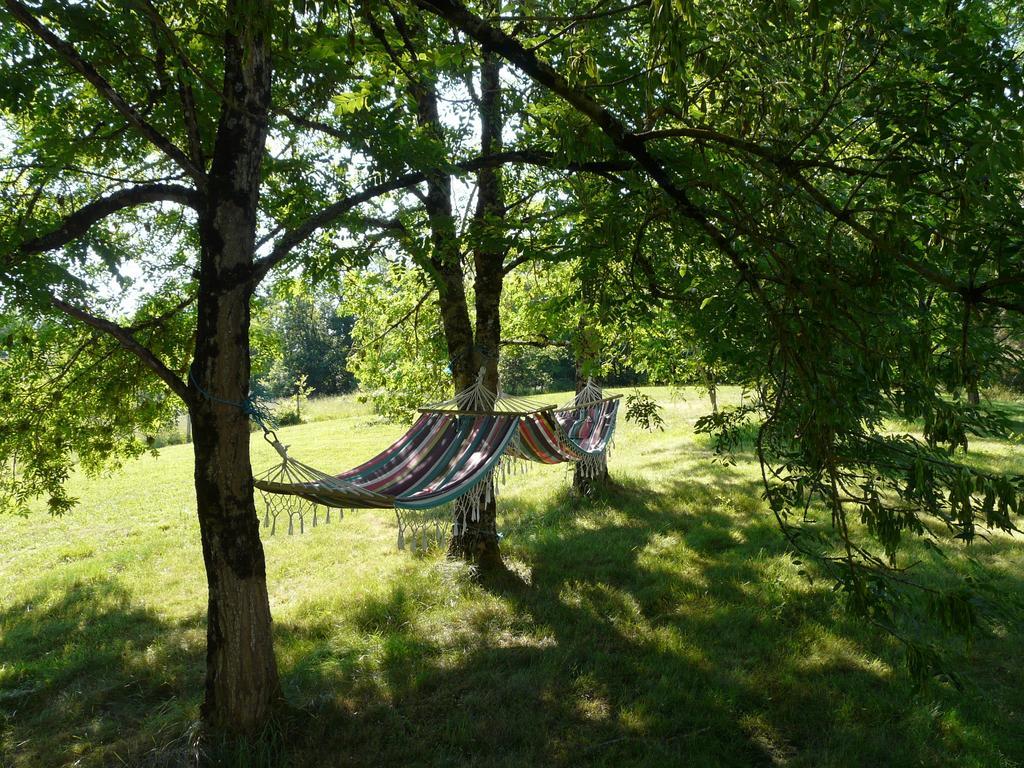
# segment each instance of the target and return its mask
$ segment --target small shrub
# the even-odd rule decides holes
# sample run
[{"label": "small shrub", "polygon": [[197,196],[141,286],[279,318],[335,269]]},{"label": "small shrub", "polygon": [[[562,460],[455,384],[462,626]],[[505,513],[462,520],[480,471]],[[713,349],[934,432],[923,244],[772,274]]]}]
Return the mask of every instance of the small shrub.
[{"label": "small shrub", "polygon": [[304,421],[298,411],[294,410],[287,410],[276,414],[275,415],[275,420],[278,426],[284,427],[302,424]]},{"label": "small shrub", "polygon": [[182,444],[186,442],[185,435],[180,430],[174,429],[161,431],[154,435],[147,436],[146,441],[150,448],[159,449],[164,447]]}]

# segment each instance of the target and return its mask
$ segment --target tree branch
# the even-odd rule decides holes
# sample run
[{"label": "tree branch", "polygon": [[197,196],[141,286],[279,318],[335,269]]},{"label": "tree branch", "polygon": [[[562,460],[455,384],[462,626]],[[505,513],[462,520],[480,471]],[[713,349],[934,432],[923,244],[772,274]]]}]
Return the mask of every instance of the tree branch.
[{"label": "tree branch", "polygon": [[187,406],[191,401],[191,393],[186,383],[165,365],[152,350],[140,343],[134,336],[130,330],[108,320],[96,316],[81,308],[63,301],[55,296],[50,296],[51,304],[57,309],[67,315],[111,336],[126,350],[134,355],[157,375]]},{"label": "tree branch", "polygon": [[[767,160],[782,174],[795,180],[814,200],[833,216],[896,260],[931,282],[961,296],[976,295],[977,291],[960,285],[950,276],[901,252],[899,247],[860,222],[849,209],[839,207],[801,174],[801,161],[786,157],[754,143],[705,129],[678,128],[637,134],[632,132],[606,108],[567,81],[552,67],[523,46],[519,41],[475,15],[457,0],[416,0],[417,5],[432,13],[499,54],[538,83],[545,86],[586,117],[607,136],[616,148],[635,158],[638,164],[673,201],[682,214],[699,224],[713,242],[732,262],[744,280],[756,293],[760,293],[757,273],[735,250],[730,240],[705,211],[691,201],[685,191],[676,185],[664,164],[647,151],[646,142],[675,135],[715,141],[750,153]],[[1019,303],[987,298],[983,302],[1015,311]],[[1008,282],[1015,282],[1015,277],[1007,277]],[[837,172],[850,172],[837,167]]]},{"label": "tree branch", "polygon": [[185,78],[184,74],[180,74],[178,80],[178,89],[184,115],[189,143],[189,150],[192,161],[198,167],[202,169],[205,165],[205,159],[194,95],[190,85]]},{"label": "tree branch", "polygon": [[86,60],[81,57],[75,47],[54,33],[37,19],[29,8],[17,0],[3,0],[4,4],[13,16],[94,86],[101,96],[109,103],[146,139],[193,178],[199,187],[205,186],[205,173],[179,148],[151,124]]},{"label": "tree branch", "polygon": [[389,181],[373,185],[339,200],[323,209],[292,229],[285,232],[268,255],[255,262],[252,279],[258,283],[270,270],[289,256],[293,250],[316,232],[328,226],[357,206],[386,194],[409,188],[426,181],[430,173],[453,172],[470,173],[483,168],[491,168],[512,163],[534,165],[572,172],[586,172],[600,174],[616,170],[628,170],[636,167],[636,163],[630,160],[587,161],[559,164],[554,155],[537,150],[525,149],[507,151],[481,156],[456,163],[448,168],[409,172],[396,177]]},{"label": "tree branch", "polygon": [[594,10],[586,13],[575,15],[509,15],[493,16],[488,19],[492,22],[521,22],[554,23],[576,22],[599,19],[615,15],[624,14],[636,9],[650,6],[650,0],[642,0],[624,6],[604,10]]},{"label": "tree branch", "polygon": [[349,137],[341,130],[328,124],[299,114],[287,108],[271,110],[285,117],[297,126],[311,130],[315,130],[342,141],[347,141]]},{"label": "tree branch", "polygon": [[556,347],[565,348],[571,347],[571,343],[567,341],[560,341],[551,339],[545,335],[541,335],[538,339],[530,340],[503,339],[499,342],[502,346],[506,345],[515,346],[524,346],[540,348]]},{"label": "tree branch", "polygon": [[187,73],[192,72],[201,78],[184,50],[178,37],[150,0],[142,0],[141,5],[155,27],[155,32],[162,33],[171,46],[184,70],[177,73],[178,94],[182,106],[188,144],[189,157],[199,169],[205,169],[205,156],[203,151],[200,127],[193,90],[187,79]]},{"label": "tree branch", "polygon": [[837,220],[842,222],[878,248],[891,256],[897,261],[931,282],[944,288],[952,293],[964,295],[966,289],[949,276],[907,255],[885,238],[881,236],[859,221],[849,208],[839,208],[831,199],[812,184],[795,168],[788,171],[783,167],[779,169],[786,175],[793,179],[809,194],[812,199]]},{"label": "tree branch", "polygon": [[351,348],[351,352],[360,351],[374,347],[382,341],[392,332],[420,310],[426,301],[437,289],[435,286],[430,286],[421,296],[414,306],[391,324],[382,332],[365,344],[355,345]]},{"label": "tree branch", "polygon": [[590,120],[611,142],[617,149],[633,157],[641,169],[646,172],[674,203],[680,213],[697,224],[714,244],[726,255],[755,294],[761,294],[758,276],[754,269],[737,252],[730,239],[714,222],[708,214],[691,200],[685,190],[676,185],[664,164],[648,152],[644,141],[628,130],[624,124],[605,107],[568,82],[550,65],[540,60],[535,53],[525,48],[519,41],[475,15],[457,0],[416,0],[417,5],[443,19],[484,46],[496,52],[538,83],[546,87]]},{"label": "tree branch", "polygon": [[94,225],[105,218],[124,209],[155,202],[173,202],[197,208],[201,202],[199,194],[193,189],[181,185],[169,184],[147,184],[119,190],[86,205],[65,217],[57,228],[45,234],[27,241],[20,246],[3,266],[8,268],[25,256],[57,249],[82,236]]},{"label": "tree branch", "polygon": [[715,143],[745,152],[767,160],[777,166],[787,165],[798,168],[824,168],[846,176],[855,177],[888,178],[882,172],[854,168],[823,159],[796,159],[760,144],[706,128],[686,127],[673,127],[637,133],[636,137],[644,142],[675,138],[689,138],[702,144]]},{"label": "tree branch", "polygon": [[1015,301],[1008,299],[1001,299],[994,297],[983,296],[974,299],[974,303],[997,307],[1009,311],[1024,315],[1024,301]]},{"label": "tree branch", "polygon": [[159,315],[135,324],[126,330],[132,333],[149,328],[162,326],[167,321],[179,314],[197,301],[197,296],[188,296],[179,302],[169,310]]},{"label": "tree branch", "polygon": [[529,254],[525,254],[505,263],[502,270],[505,275],[508,275],[520,266],[534,260],[534,256]]}]

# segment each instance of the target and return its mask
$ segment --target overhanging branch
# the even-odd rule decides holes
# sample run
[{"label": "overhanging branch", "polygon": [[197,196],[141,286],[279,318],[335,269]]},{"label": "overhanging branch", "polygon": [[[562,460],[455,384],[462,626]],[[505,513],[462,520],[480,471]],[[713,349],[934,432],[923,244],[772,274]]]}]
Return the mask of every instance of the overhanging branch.
[{"label": "overhanging branch", "polygon": [[[647,142],[679,135],[702,141],[713,141],[754,155],[770,162],[781,174],[794,180],[827,212],[926,280],[962,296],[979,293],[977,288],[971,289],[961,285],[952,277],[902,252],[898,246],[860,222],[848,209],[839,207],[807,180],[800,170],[805,164],[757,144],[706,129],[677,128],[638,134],[632,132],[605,107],[565,80],[553,67],[542,61],[516,39],[472,13],[457,0],[416,0],[417,5],[443,19],[487,48],[495,51],[538,83],[546,87],[586,117],[609,138],[616,148],[636,159],[637,163],[672,200],[683,215],[696,222],[739,271],[743,279],[756,293],[760,293],[757,273],[734,249],[730,240],[719,228],[707,212],[690,200],[684,189],[676,185],[664,164],[647,150]],[[1017,310],[1017,302],[986,298],[975,300],[1013,310]],[[853,170],[834,166],[832,170],[850,175]],[[1018,279],[1015,274],[1006,278],[1012,285]],[[1000,282],[992,281],[992,287],[998,286]]]},{"label": "overhanging branch", "polygon": [[590,120],[612,143],[618,150],[634,158],[639,168],[646,172],[672,201],[679,212],[697,224],[714,244],[727,256],[756,295],[761,293],[758,276],[752,266],[739,255],[729,238],[715,223],[709,214],[691,200],[686,191],[677,185],[663,163],[647,150],[645,141],[627,129],[625,125],[606,108],[579,89],[574,87],[550,65],[540,60],[534,52],[526,49],[519,41],[475,15],[457,0],[416,0],[417,5],[443,19],[475,40],[486,48],[496,52],[538,83],[546,87]]},{"label": "overhanging branch", "polygon": [[191,401],[191,394],[188,387],[183,380],[163,363],[154,352],[137,340],[130,330],[104,318],[99,317],[81,308],[61,300],[55,296],[51,296],[51,304],[57,309],[67,315],[111,336],[126,350],[134,355],[160,378],[187,406]]},{"label": "overhanging branch", "polygon": [[390,324],[379,334],[364,344],[354,345],[350,351],[354,352],[372,348],[376,346],[381,342],[391,333],[410,319],[413,315],[417,314],[429,297],[435,293],[436,288],[431,285],[421,296],[411,309]]}]

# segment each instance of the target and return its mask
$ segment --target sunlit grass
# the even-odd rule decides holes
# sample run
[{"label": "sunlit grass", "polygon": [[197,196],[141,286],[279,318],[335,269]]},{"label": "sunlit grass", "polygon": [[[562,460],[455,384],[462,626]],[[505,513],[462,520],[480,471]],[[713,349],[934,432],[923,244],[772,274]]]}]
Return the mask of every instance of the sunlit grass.
[{"label": "sunlit grass", "polygon": [[[801,578],[761,501],[756,465],[748,455],[725,467],[692,432],[693,421],[710,407],[695,391],[648,390],[663,403],[667,429],[649,434],[623,425],[611,461],[616,488],[594,500],[572,498],[564,468],[539,468],[511,479],[500,497],[504,551],[515,577],[482,585],[459,563],[396,551],[393,513],[363,510],[299,536],[265,538],[279,664],[294,716],[287,733],[292,765],[589,765],[1006,766],[1024,763],[1020,609],[974,641],[942,640],[943,650],[967,680],[964,693],[937,682],[917,691],[905,672],[899,645],[846,613],[826,582]],[[206,594],[194,507],[191,450],[182,444],[141,459],[108,478],[72,480],[80,505],[68,516],[0,519],[0,766],[173,765],[182,758],[201,697]],[[399,435],[403,427],[379,423],[367,406],[350,397],[309,401],[307,424],[279,430],[294,456],[324,470],[339,471],[366,459]],[[968,548],[950,545],[950,567],[984,573],[1005,596],[1019,595],[1024,554],[1021,540],[999,535]],[[971,448],[1004,471],[1024,471],[1021,448],[985,439]],[[924,561],[923,578],[941,580],[941,567],[920,547],[907,553]],[[256,438],[252,454],[257,471],[273,463],[273,449]],[[720,399],[735,402],[739,392],[729,388]]]}]

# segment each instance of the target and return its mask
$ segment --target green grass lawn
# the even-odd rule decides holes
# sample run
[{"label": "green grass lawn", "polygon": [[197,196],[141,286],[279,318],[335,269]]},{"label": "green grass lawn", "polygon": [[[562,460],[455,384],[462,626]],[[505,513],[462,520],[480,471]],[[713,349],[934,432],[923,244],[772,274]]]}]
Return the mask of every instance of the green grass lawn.
[{"label": "green grass lawn", "polygon": [[[299,536],[265,537],[277,653],[293,717],[281,765],[602,766],[1003,766],[1024,765],[1024,680],[1019,609],[973,641],[943,640],[944,651],[966,678],[963,692],[936,682],[916,690],[903,667],[901,647],[846,613],[826,583],[801,578],[761,500],[755,463],[746,455],[733,466],[718,464],[691,424],[709,406],[694,391],[652,391],[665,406],[666,430],[649,435],[623,424],[611,462],[616,489],[591,501],[571,498],[564,468],[540,468],[512,479],[499,497],[504,552],[517,577],[483,585],[438,553],[420,557],[396,550],[393,513],[363,510]],[[0,766],[177,765],[184,754],[201,699],[204,650],[205,585],[194,505],[190,446],[178,445],[131,463],[110,477],[72,479],[81,504],[67,517],[0,518]],[[400,434],[402,428],[377,422],[367,407],[347,398],[309,403],[310,423],[280,430],[294,455],[322,470],[342,470],[370,456]],[[950,568],[981,568],[1012,598],[1021,592],[1023,541],[996,534],[990,540],[950,550]],[[1021,447],[977,440],[971,451],[1004,470],[1024,471]],[[270,447],[254,439],[254,464],[258,471],[273,462]],[[921,550],[925,578],[942,578],[934,559]]]}]

